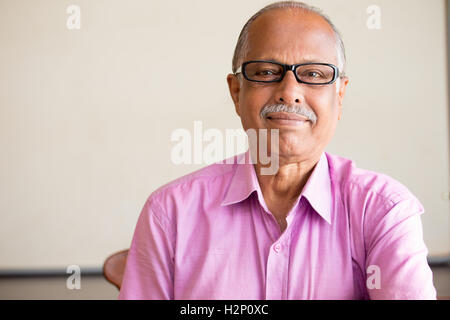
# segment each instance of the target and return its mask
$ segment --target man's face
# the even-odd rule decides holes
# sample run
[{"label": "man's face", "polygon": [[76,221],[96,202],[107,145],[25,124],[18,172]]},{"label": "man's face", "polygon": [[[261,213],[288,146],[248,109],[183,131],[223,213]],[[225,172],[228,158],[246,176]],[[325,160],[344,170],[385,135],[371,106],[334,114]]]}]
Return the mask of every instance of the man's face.
[{"label": "man's face", "polygon": [[[291,161],[299,161],[318,156],[332,138],[338,121],[342,112],[342,102],[348,80],[343,78],[329,85],[309,85],[297,82],[293,73],[289,70],[281,82],[269,83],[258,83],[247,81],[240,75],[236,76],[230,74],[227,79],[236,110],[241,119],[244,130],[251,128],[256,129],[279,129],[279,149],[280,160]],[[249,31],[249,50],[244,61],[255,60],[272,60],[286,64],[295,64],[307,62],[321,62],[328,63],[338,66],[336,43],[336,39],[332,29],[323,18],[318,15],[297,10],[276,9],[264,13],[253,22]],[[280,120],[285,114],[269,114],[267,118],[261,119],[260,112],[266,106],[280,103],[292,106],[301,106],[315,113],[317,121]]]}]

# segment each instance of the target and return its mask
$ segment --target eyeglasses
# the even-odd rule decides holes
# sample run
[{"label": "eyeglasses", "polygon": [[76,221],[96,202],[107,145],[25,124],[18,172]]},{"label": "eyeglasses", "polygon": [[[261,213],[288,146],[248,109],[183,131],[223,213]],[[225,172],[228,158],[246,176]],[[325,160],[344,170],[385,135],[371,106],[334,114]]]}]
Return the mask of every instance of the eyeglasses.
[{"label": "eyeglasses", "polygon": [[238,69],[235,74],[242,73],[245,79],[249,81],[256,82],[269,83],[282,81],[287,71],[291,71],[294,73],[295,77],[298,82],[313,85],[320,85],[333,84],[339,76],[339,69],[334,65],[326,63],[307,63],[291,65],[284,64],[272,61],[258,60],[244,62]]}]

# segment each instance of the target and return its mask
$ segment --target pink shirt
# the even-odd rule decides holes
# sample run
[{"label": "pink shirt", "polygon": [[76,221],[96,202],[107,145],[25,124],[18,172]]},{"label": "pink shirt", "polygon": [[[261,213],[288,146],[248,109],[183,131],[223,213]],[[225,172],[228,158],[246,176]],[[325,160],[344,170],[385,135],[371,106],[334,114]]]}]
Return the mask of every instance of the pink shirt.
[{"label": "pink shirt", "polygon": [[357,168],[351,160],[324,152],[287,218],[287,229],[283,232],[265,205],[253,164],[214,164],[169,183],[151,194],[144,206],[137,223],[128,258],[119,298],[124,299],[436,299],[436,291],[432,282],[432,273],[425,259],[428,252],[423,240],[420,216],[425,210],[416,197],[402,184],[388,176]]}]

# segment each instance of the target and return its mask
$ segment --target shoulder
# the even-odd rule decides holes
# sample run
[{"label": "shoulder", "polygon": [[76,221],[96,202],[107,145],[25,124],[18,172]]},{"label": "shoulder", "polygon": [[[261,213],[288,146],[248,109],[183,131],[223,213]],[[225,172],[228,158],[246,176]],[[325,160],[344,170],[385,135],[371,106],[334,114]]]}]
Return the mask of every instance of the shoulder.
[{"label": "shoulder", "polygon": [[202,205],[206,206],[210,203],[220,203],[220,202],[227,190],[236,168],[236,162],[227,158],[227,162],[220,162],[212,164],[171,181],[160,187],[151,193],[147,200],[150,204],[165,215],[172,216],[178,213],[190,210],[192,211]]},{"label": "shoulder", "polygon": [[395,226],[400,227],[409,225],[409,221],[413,221],[415,226],[407,228],[420,228],[418,216],[425,212],[424,208],[421,203],[413,193],[403,184],[397,180],[385,174],[375,172],[357,167],[354,161],[339,156],[327,154],[327,158],[329,162],[330,177],[335,188],[334,194],[339,204],[339,208],[348,215],[353,232],[361,235],[356,238],[363,239],[367,247],[368,247],[389,230],[394,230]]},{"label": "shoulder", "polygon": [[387,207],[403,201],[413,199],[418,200],[415,196],[404,184],[388,175],[370,170],[357,167],[356,163],[352,160],[336,155],[326,153],[330,172],[330,177],[336,187],[343,197],[371,197],[376,198],[378,203],[384,203]]},{"label": "shoulder", "polygon": [[402,183],[388,175],[357,167],[354,161],[339,156],[327,154],[327,158],[329,162],[330,177],[335,188],[334,194],[337,199],[338,206],[343,211],[337,213],[347,213],[354,238],[364,242],[366,248],[371,248],[372,244],[390,231],[395,233],[398,228],[403,228],[403,233],[407,230],[417,231],[421,228],[418,217],[426,211],[414,194]]},{"label": "shoulder", "polygon": [[151,196],[158,198],[170,195],[171,193],[189,190],[194,191],[204,190],[204,188],[213,185],[220,185],[227,182],[234,172],[234,164],[229,164],[215,163],[185,175],[169,182],[160,187],[153,192]]}]

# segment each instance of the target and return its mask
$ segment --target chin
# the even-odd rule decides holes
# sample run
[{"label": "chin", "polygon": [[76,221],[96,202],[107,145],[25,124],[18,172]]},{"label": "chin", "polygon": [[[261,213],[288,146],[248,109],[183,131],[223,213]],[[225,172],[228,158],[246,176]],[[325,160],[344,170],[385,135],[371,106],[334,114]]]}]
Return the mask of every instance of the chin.
[{"label": "chin", "polygon": [[275,154],[278,154],[280,158],[303,157],[306,153],[308,153],[308,148],[305,148],[305,146],[287,145],[281,145],[281,142],[280,144],[280,148],[277,153],[276,149],[272,152]]}]

